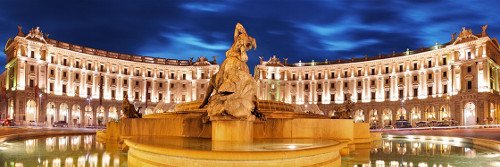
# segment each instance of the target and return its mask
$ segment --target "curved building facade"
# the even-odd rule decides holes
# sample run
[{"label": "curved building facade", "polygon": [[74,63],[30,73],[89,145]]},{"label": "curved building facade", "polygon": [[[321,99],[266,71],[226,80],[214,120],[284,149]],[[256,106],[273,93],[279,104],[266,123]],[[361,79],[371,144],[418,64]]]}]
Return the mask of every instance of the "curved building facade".
[{"label": "curved building facade", "polygon": [[386,55],[345,60],[299,63],[288,64],[286,59],[282,60],[274,56],[267,61],[262,60],[255,68],[255,76],[258,80],[259,89],[258,93],[259,99],[280,101],[296,104],[316,104],[326,114],[333,115],[342,105],[347,97],[353,101],[355,110],[354,119],[359,122],[369,122],[378,127],[391,124],[402,117],[413,123],[423,121],[441,121],[456,122],[462,125],[468,125],[498,123],[500,115],[499,72],[500,51],[497,39],[491,38],[486,34],[486,25],[480,34],[473,34],[472,30],[463,28],[458,36],[453,35],[450,42],[420,49]]},{"label": "curved building facade", "polygon": [[[20,26],[17,36],[8,40],[4,49],[7,56],[6,70],[0,77],[3,78],[2,101],[2,119],[13,119],[22,124],[35,123],[49,125],[57,121],[66,121],[71,125],[97,125],[115,119],[119,119],[122,101],[125,95],[137,106],[141,107],[141,111],[146,114],[163,112],[171,104],[191,101],[203,98],[210,76],[217,72],[218,66],[215,61],[210,61],[201,56],[196,60],[183,60],[156,58],[118,53],[75,45],[48,38],[37,28],[32,29],[25,35]],[[165,103],[162,108],[154,108],[159,103]]]}]

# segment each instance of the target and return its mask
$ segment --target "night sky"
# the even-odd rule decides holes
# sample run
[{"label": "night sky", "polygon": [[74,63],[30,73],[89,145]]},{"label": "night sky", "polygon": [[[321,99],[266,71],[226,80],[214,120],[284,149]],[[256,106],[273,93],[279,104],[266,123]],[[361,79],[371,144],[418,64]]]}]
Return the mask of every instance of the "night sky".
[{"label": "night sky", "polygon": [[[38,26],[53,39],[79,45],[116,52],[149,56],[182,59],[203,56],[207,57],[218,56],[218,62],[223,61],[225,52],[232,43],[235,24],[241,21],[249,34],[257,39],[257,50],[249,52],[249,66],[254,67],[259,61],[258,56],[263,56],[266,60],[273,55],[290,58],[288,62],[333,60],[347,58],[379,55],[404,51],[408,48],[413,49],[448,42],[452,33],[457,32],[463,27],[472,28],[475,33],[480,33],[480,25],[489,24],[488,34],[492,37],[500,37],[500,19],[498,12],[500,1],[439,1],[429,0],[405,2],[400,0],[394,2],[373,0],[361,1],[223,1],[145,1],[137,2],[92,0],[78,1],[50,1],[1,0],[0,5],[0,42],[5,43],[9,37],[14,37],[17,32],[17,25],[22,25],[25,33],[33,27]],[[4,72],[5,56],[2,51],[0,55],[0,72]]]}]

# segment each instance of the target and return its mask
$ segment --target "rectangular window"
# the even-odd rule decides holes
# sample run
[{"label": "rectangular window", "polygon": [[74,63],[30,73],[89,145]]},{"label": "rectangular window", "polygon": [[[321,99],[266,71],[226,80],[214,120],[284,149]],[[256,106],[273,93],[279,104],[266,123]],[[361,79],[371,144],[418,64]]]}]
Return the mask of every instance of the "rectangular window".
[{"label": "rectangular window", "polygon": [[185,89],[186,88],[186,84],[182,84],[182,88]]},{"label": "rectangular window", "polygon": [[66,66],[67,66],[67,59],[63,59],[63,65]]},{"label": "rectangular window", "polygon": [[123,83],[126,87],[128,83],[128,81],[129,80],[125,79],[124,78]]},{"label": "rectangular window", "polygon": [[335,101],[335,94],[331,94],[330,97],[330,101]]},{"label": "rectangular window", "polygon": [[271,74],[271,79],[274,80],[275,78],[275,74],[273,74],[275,73]]},{"label": "rectangular window", "polygon": [[386,97],[384,98],[389,99],[390,97],[390,92],[389,91],[385,91],[385,93]]},{"label": "rectangular window", "polygon": [[87,70],[92,70],[91,67],[92,69],[91,63],[88,63],[87,66]]},{"label": "rectangular window", "polygon": [[66,93],[66,85],[62,85],[62,92],[65,93]]},{"label": "rectangular window", "polygon": [[447,85],[443,85],[443,93],[446,94],[447,92]]},{"label": "rectangular window", "polygon": [[151,78],[151,71],[149,71],[147,73],[149,78],[150,76]]},{"label": "rectangular window", "polygon": [[163,86],[163,84],[161,83],[159,83],[159,87],[162,88]]},{"label": "rectangular window", "polygon": [[443,59],[442,57],[443,65],[447,65],[447,60],[445,56]]},{"label": "rectangular window", "polygon": [[[163,78],[163,72],[159,72],[159,78]],[[203,77],[203,72],[202,74],[202,79]]]},{"label": "rectangular window", "polygon": [[468,66],[467,68],[467,72],[470,73],[472,72],[472,70],[471,66]]},{"label": "rectangular window", "polygon": [[50,71],[50,75],[54,75],[54,70],[52,68]]},{"label": "rectangular window", "polygon": [[348,72],[346,71],[344,71],[344,77],[347,78],[347,76]]},{"label": "rectangular window", "polygon": [[413,96],[416,97],[418,96],[418,89],[416,88],[414,89],[413,90]]},{"label": "rectangular window", "polygon": [[114,89],[113,91],[112,89],[111,94],[111,98],[114,99],[115,99],[116,96],[114,95],[116,94]]},{"label": "rectangular window", "polygon": [[322,95],[317,95],[317,101],[320,102],[322,101]]},{"label": "rectangular window", "polygon": [[400,65],[399,68],[399,72],[402,72],[403,70],[403,65]]},{"label": "rectangular window", "polygon": [[35,52],[33,51],[31,51],[31,58],[35,58]]},{"label": "rectangular window", "polygon": [[317,86],[319,87],[317,88],[321,90],[322,88],[322,84],[318,84]]},{"label": "rectangular window", "polygon": [[66,72],[63,72],[63,78],[66,78],[67,74]]},{"label": "rectangular window", "polygon": [[335,73],[333,72],[331,72],[331,78],[335,78]]},{"label": "rectangular window", "polygon": [[361,93],[357,93],[357,99],[360,100],[362,99],[362,97]]},{"label": "rectangular window", "polygon": [[139,85],[139,81],[136,81],[135,84],[137,87]]},{"label": "rectangular window", "polygon": [[322,79],[322,77],[321,73],[318,73],[318,79]]},{"label": "rectangular window", "polygon": [[91,93],[91,88],[87,88],[87,96],[90,97],[92,92]]},{"label": "rectangular window", "polygon": [[385,73],[389,73],[389,67],[385,67]]},{"label": "rectangular window", "polygon": [[124,74],[127,75],[128,75],[128,69],[126,67],[124,70]]},{"label": "rectangular window", "polygon": [[135,71],[135,76],[139,76],[140,74],[138,73],[140,73],[138,69]]},{"label": "rectangular window", "polygon": [[471,52],[467,52],[467,55],[468,59],[472,59],[471,54]]},{"label": "rectangular window", "polygon": [[174,75],[176,74],[172,73],[171,72],[170,79],[174,79]]},{"label": "rectangular window", "polygon": [[389,79],[385,79],[385,84],[389,84]]},{"label": "rectangular window", "polygon": [[158,96],[159,101],[162,101],[163,99],[163,94],[161,93],[159,93]]},{"label": "rectangular window", "polygon": [[432,74],[428,74],[428,79],[431,80],[432,78]]},{"label": "rectangular window", "polygon": [[345,89],[346,88],[348,87],[348,83],[346,81],[344,84]]},{"label": "rectangular window", "polygon": [[54,90],[54,83],[50,83],[49,87],[50,85],[49,90],[51,92],[55,91]]},{"label": "rectangular window", "polygon": [[114,77],[112,80],[112,84],[115,85],[116,83],[116,79]]},{"label": "rectangular window", "polygon": [[375,85],[375,81],[373,79],[371,82],[372,87],[373,86]]},{"label": "rectangular window", "polygon": [[335,83],[331,83],[330,86],[331,90],[333,88],[335,88]]},{"label": "rectangular window", "polygon": [[76,65],[75,66],[76,68],[80,68],[80,66],[79,61],[76,61]]},{"label": "rectangular window", "polygon": [[361,81],[358,81],[357,84],[358,87],[361,87]]},{"label": "rectangular window", "polygon": [[30,71],[33,72],[34,72],[34,66],[32,65],[30,65]]},{"label": "rectangular window", "polygon": [[432,67],[432,61],[430,59],[428,62],[428,68]]},{"label": "rectangular window", "polygon": [[100,71],[103,72],[104,72],[104,65],[101,65],[100,67]]},{"label": "rectangular window", "polygon": [[418,80],[418,77],[417,76],[413,76],[413,80],[416,81]]},{"label": "rectangular window", "polygon": [[307,74],[305,74],[305,80],[308,80],[309,79],[309,75]]},{"label": "rectangular window", "polygon": [[413,69],[416,70],[417,70],[418,64],[416,63],[413,64]]},{"label": "rectangular window", "polygon": [[173,89],[174,88],[174,84],[172,84],[174,83],[170,84],[170,89]]},{"label": "rectangular window", "polygon": [[401,100],[404,96],[404,91],[403,90],[399,90],[399,97]]},{"label": "rectangular window", "polygon": [[401,78],[403,77],[399,78],[399,83],[403,83],[403,78]]},{"label": "rectangular window", "polygon": [[443,77],[447,78],[445,77],[447,77],[447,72],[445,70],[443,73]]},{"label": "rectangular window", "polygon": [[182,74],[182,80],[186,80],[186,74]]},{"label": "rectangular window", "polygon": [[79,80],[79,74],[77,72],[75,75],[75,79],[78,80]]},{"label": "rectangular window", "polygon": [[371,92],[371,99],[375,99],[376,98],[375,93],[376,92]]},{"label": "rectangular window", "polygon": [[306,92],[307,91],[309,90],[309,85],[307,84],[306,83],[304,88]]},{"label": "rectangular window", "polygon": [[375,69],[372,68],[371,71],[371,75],[375,75]]},{"label": "rectangular window", "polygon": [[362,76],[361,70],[358,70],[358,75],[356,76]]},{"label": "rectangular window", "polygon": [[139,100],[139,92],[135,92],[135,97],[134,95],[135,99],[135,100]]},{"label": "rectangular window", "polygon": [[29,82],[29,87],[34,87],[34,80],[30,79]]},{"label": "rectangular window", "polygon": [[432,87],[428,87],[428,91],[427,89],[428,92],[428,95],[432,95]]},{"label": "rectangular window", "polygon": [[87,77],[87,81],[91,81],[91,75],[88,75]]},{"label": "rectangular window", "polygon": [[467,90],[471,90],[472,88],[472,81],[467,81]]},{"label": "rectangular window", "polygon": [[[122,97],[123,96],[127,95],[128,97],[127,91],[123,91]],[[126,100],[125,98],[124,100]]]},{"label": "rectangular window", "polygon": [[292,80],[296,80],[296,74],[292,74]]}]

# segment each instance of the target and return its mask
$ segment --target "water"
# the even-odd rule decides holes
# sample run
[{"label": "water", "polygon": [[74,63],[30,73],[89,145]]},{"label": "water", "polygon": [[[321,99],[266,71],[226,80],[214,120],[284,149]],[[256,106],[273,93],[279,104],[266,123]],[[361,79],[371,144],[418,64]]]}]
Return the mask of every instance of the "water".
[{"label": "water", "polygon": [[[342,158],[342,166],[420,166],[439,167],[458,166],[475,167],[500,166],[500,153],[487,149],[458,142],[421,141],[417,140],[412,141],[400,139],[384,139],[384,140],[368,145],[364,149],[360,146],[348,156]],[[95,135],[76,135],[72,136],[57,136],[15,141],[11,141],[0,143],[0,166],[9,167],[14,166],[18,167],[23,166],[27,167],[38,166],[101,166],[105,167],[110,166],[127,166],[127,154],[121,151],[117,145],[103,143],[96,141]],[[279,149],[290,149],[288,146]],[[272,150],[277,148],[273,148],[261,147]],[[199,145],[204,145],[202,141]],[[206,147],[197,148],[202,149]]]},{"label": "water", "polygon": [[386,166],[397,167],[409,166],[422,167],[481,167],[500,166],[500,153],[492,150],[459,142],[425,141],[401,139],[384,139],[371,145],[371,148],[357,149],[351,155],[346,157],[342,157],[342,166],[347,166],[351,167],[356,166],[369,166],[382,167]]},{"label": "water", "polygon": [[22,166],[26,167],[47,166],[55,167],[72,166],[123,166],[127,166],[127,157],[126,153],[121,152],[117,145],[106,144],[96,141],[95,135],[75,135],[73,136],[62,136],[48,137],[15,141],[11,141],[0,143],[0,166],[9,167],[18,167]]}]

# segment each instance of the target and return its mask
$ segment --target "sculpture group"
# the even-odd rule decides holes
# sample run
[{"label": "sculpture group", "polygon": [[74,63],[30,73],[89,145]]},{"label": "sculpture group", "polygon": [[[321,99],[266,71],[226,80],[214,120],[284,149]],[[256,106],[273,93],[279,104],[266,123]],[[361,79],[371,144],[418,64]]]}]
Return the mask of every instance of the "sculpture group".
[{"label": "sculpture group", "polygon": [[207,89],[207,94],[200,108],[202,108],[206,106],[208,115],[212,120],[215,117],[225,117],[246,120],[255,118],[252,114],[256,108],[257,99],[256,95],[257,85],[250,73],[249,68],[247,64],[248,58],[246,51],[256,48],[256,40],[248,35],[244,27],[239,22],[236,26],[234,34],[234,42],[231,47],[226,53],[226,58],[220,67],[220,71],[211,77],[209,85]]}]

